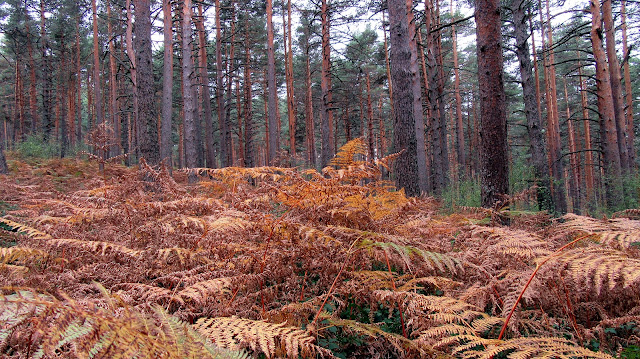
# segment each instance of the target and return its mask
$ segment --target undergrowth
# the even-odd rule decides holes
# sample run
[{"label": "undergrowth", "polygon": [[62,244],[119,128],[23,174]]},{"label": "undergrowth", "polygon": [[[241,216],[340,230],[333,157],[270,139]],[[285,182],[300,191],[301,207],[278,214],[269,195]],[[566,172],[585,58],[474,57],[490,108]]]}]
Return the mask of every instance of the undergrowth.
[{"label": "undergrowth", "polygon": [[[169,174],[166,169],[153,169],[142,163],[136,170],[107,164],[104,176],[95,165],[71,160],[57,160],[38,166],[12,160],[12,175],[2,178],[0,201],[4,215],[0,220],[0,243],[13,243],[0,249],[0,355],[10,358],[41,357],[87,358],[286,357],[332,357],[351,358],[396,357],[528,358],[535,357],[610,358],[615,355],[632,358],[640,343],[640,247],[640,210],[623,211],[610,220],[570,215],[554,220],[543,213],[510,213],[503,208],[485,209],[459,207],[456,213],[444,213],[433,198],[409,198],[382,179],[382,168],[389,169],[394,155],[372,163],[364,161],[367,151],[362,139],[349,142],[323,173],[280,167],[196,169]],[[199,175],[198,184],[188,184],[187,176]],[[499,226],[504,216],[510,216],[510,226]]]}]

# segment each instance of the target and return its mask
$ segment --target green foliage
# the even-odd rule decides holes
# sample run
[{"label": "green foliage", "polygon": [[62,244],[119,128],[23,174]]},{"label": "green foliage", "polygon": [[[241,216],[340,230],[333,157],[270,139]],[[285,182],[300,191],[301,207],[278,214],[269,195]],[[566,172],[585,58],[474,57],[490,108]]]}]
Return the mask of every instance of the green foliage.
[{"label": "green foliage", "polygon": [[23,141],[16,144],[15,151],[18,158],[26,160],[49,159],[58,156],[60,150],[59,148],[59,144],[51,142],[47,142],[43,141],[42,137],[37,135],[29,136]]},{"label": "green foliage", "polygon": [[480,200],[481,198],[481,189],[479,180],[468,179],[466,180],[462,180],[452,184],[442,194],[443,203],[445,208],[455,208],[456,206],[473,207],[479,207],[481,204]]}]

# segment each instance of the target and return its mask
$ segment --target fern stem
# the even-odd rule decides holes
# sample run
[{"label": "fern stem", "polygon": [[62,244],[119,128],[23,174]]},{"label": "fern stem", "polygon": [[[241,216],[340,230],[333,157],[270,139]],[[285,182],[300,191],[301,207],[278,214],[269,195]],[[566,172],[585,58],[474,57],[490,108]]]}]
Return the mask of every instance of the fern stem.
[{"label": "fern stem", "polygon": [[[388,252],[384,251],[384,254],[388,270],[391,277],[392,278],[390,278],[393,289],[395,293],[397,290],[393,276],[393,275],[387,253]],[[406,328],[404,323],[402,307],[399,300],[398,302],[397,300],[398,311],[399,309],[400,320],[402,328],[402,332],[404,337],[407,338]]]},{"label": "fern stem", "polygon": [[501,340],[506,330],[508,324],[511,318],[523,296],[525,292],[528,288],[530,284],[541,267],[552,258],[561,252],[568,247],[576,243],[581,240],[592,236],[593,232],[588,234],[580,237],[566,244],[554,252],[542,261],[536,265],[536,267],[532,274],[520,293],[518,297],[506,319],[502,327],[499,335],[497,340]]},{"label": "fern stem", "polygon": [[352,253],[351,251],[359,239],[354,240],[349,248],[347,252],[347,256],[343,262],[341,267],[324,299],[313,320],[309,326],[313,327],[317,321],[325,305],[335,286],[340,276],[344,270]]}]

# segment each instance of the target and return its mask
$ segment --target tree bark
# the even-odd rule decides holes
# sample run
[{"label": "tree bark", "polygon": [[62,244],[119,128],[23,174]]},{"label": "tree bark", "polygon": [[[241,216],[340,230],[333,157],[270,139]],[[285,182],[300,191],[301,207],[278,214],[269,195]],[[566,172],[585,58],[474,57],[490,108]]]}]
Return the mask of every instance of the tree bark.
[{"label": "tree bark", "polygon": [[412,0],[406,0],[407,15],[408,33],[410,41],[410,49],[411,55],[410,62],[411,82],[411,87],[413,94],[413,112],[416,142],[416,157],[418,172],[418,185],[421,192],[425,194],[428,190],[428,179],[426,153],[425,130],[425,124],[424,117],[421,94],[422,90],[419,73],[418,54],[419,49],[417,43],[415,18],[413,14]]},{"label": "tree bark", "polygon": [[492,207],[509,192],[508,169],[508,152],[505,96],[503,78],[503,59],[501,43],[501,33],[500,6],[498,0],[477,0],[475,14],[477,43],[478,77],[480,100],[480,122],[481,130],[480,134],[481,188],[481,202],[483,207]]},{"label": "tree bark", "polygon": [[101,77],[100,72],[100,56],[99,41],[97,17],[97,11],[96,0],[92,0],[93,31],[93,77],[94,93],[95,115],[96,118],[95,125],[98,125],[102,123],[104,117],[102,103],[102,98],[100,80]]},{"label": "tree bark", "polygon": [[404,188],[408,196],[418,196],[420,192],[417,157],[417,146],[414,109],[413,78],[418,75],[411,71],[411,40],[409,36],[408,11],[405,0],[388,0],[390,28],[390,41],[391,45],[390,52],[391,78],[393,85],[393,93],[395,109],[394,118],[394,140],[393,147],[395,152],[403,151],[396,161],[395,166],[396,183],[398,187]]},{"label": "tree bark", "polygon": [[137,82],[139,133],[138,137],[141,156],[151,165],[158,165],[160,162],[160,154],[158,141],[157,114],[155,98],[153,70],[151,40],[151,25],[150,4],[149,0],[134,0],[135,14],[135,46],[137,73],[138,77]]},{"label": "tree bark", "polygon": [[[636,159],[636,152],[634,144],[634,137],[633,102],[633,94],[631,85],[631,81],[629,61],[624,61],[623,69],[624,71],[624,77],[626,97],[626,122],[627,144],[627,149],[629,161],[629,168],[632,174],[636,169],[635,157]],[[623,52],[624,56],[628,56],[629,50],[627,42],[626,0],[622,0],[621,3],[622,29],[622,34]]]},{"label": "tree bark", "polygon": [[172,104],[173,94],[173,40],[172,19],[171,0],[162,0],[163,11],[164,39],[163,37],[164,51],[163,74],[162,109],[160,156],[161,161],[167,161],[167,165],[172,169],[172,116],[173,108]]},{"label": "tree bark", "polygon": [[528,42],[527,16],[525,14],[527,4],[522,0],[512,0],[511,5],[511,10],[513,14],[514,26],[514,33],[516,40],[516,54],[519,61],[521,80],[523,91],[524,110],[527,123],[527,129],[530,141],[531,163],[533,165],[537,188],[537,197],[539,209],[551,211],[554,209],[550,189],[549,170],[547,161],[546,146],[539,110],[539,99],[532,71],[532,67]]},{"label": "tree bark", "polygon": [[626,133],[627,129],[623,103],[621,74],[621,70],[615,47],[616,46],[615,35],[615,26],[612,13],[612,0],[605,0],[602,4],[602,11],[605,30],[606,52],[608,60],[611,89],[613,100],[613,105],[616,127],[620,157],[620,162],[623,173],[628,173],[629,169],[629,160],[627,150],[627,137]]},{"label": "tree bark", "polygon": [[613,106],[613,98],[610,80],[609,69],[603,45],[603,34],[599,0],[590,0],[590,9],[592,16],[592,25],[590,33],[594,58],[596,65],[597,97],[597,101],[600,118],[600,134],[604,157],[604,167],[606,179],[606,201],[609,207],[612,208],[620,205],[623,200],[623,191],[621,177],[622,171],[621,167],[615,118]]},{"label": "tree bark", "polygon": [[[289,134],[289,143],[291,156],[296,156],[296,151],[295,137],[296,131],[296,121],[297,113],[295,105],[294,87],[293,80],[293,59],[292,36],[291,26],[292,20],[292,9],[291,0],[287,0],[287,18],[285,30],[286,37],[285,42],[285,73],[286,77],[287,99]],[[283,27],[285,24],[283,21]]]},{"label": "tree bark", "polygon": [[[191,10],[192,4],[191,0],[184,0],[183,7],[182,30],[182,70],[184,113],[183,119],[184,127],[184,133],[185,163],[187,168],[195,168],[198,164],[198,150],[197,146],[195,117],[196,105],[196,98],[193,85],[194,67],[194,63],[192,55],[192,44],[191,18],[192,12]],[[194,182],[194,176],[189,179]]]},{"label": "tree bark", "polygon": [[309,22],[303,25],[305,58],[305,106],[305,117],[307,158],[308,164],[312,169],[316,167],[315,136],[313,109],[313,102],[311,82],[310,51],[311,44],[309,43],[310,31],[309,27],[311,26]]},{"label": "tree bark", "polygon": [[[119,117],[117,105],[117,92],[116,75],[117,71],[115,59],[115,39],[113,35],[111,3],[107,0],[106,4],[107,10],[107,32],[109,41],[108,45],[109,53],[109,111],[110,123],[114,131],[116,138],[120,139],[120,133],[118,123],[119,123],[118,119]],[[113,146],[111,149],[111,155],[115,156],[120,154],[120,146]]]},{"label": "tree bark", "polygon": [[[592,200],[594,197],[594,172],[595,164],[593,158],[591,134],[589,115],[589,110],[587,100],[587,92],[585,83],[585,79],[582,72],[582,66],[579,59],[578,62],[578,72],[580,80],[580,86],[581,102],[584,130],[584,138],[583,138],[585,153],[585,164],[584,169],[585,175],[586,197],[586,201],[590,206],[593,202]],[[578,54],[578,60],[580,54]]]},{"label": "tree bark", "polygon": [[140,157],[139,132],[140,134],[139,114],[138,89],[136,57],[134,49],[133,34],[133,15],[131,9],[131,0],[126,0],[127,23],[126,32],[126,41],[127,53],[131,65],[130,72],[133,90],[132,102],[133,108],[133,116],[130,133],[131,141],[130,148],[135,148],[135,152],[138,158]]},{"label": "tree bark", "polygon": [[331,79],[330,40],[330,26],[328,0],[322,0],[321,8],[322,46],[321,94],[322,98],[320,111],[321,113],[322,146],[321,161],[321,167],[326,167],[334,155],[335,142],[334,139],[333,120]]},{"label": "tree bark", "polygon": [[220,161],[222,167],[229,166],[231,165],[229,160],[230,154],[230,147],[226,140],[228,131],[227,121],[225,117],[226,113],[224,109],[223,67],[222,60],[222,43],[221,20],[221,8],[220,1],[216,0],[215,3],[216,13],[215,17],[216,27],[216,99],[218,116],[220,151]]},{"label": "tree bark", "polygon": [[[463,128],[462,107],[462,102],[460,88],[460,81],[458,57],[457,46],[457,35],[455,25],[452,25],[451,29],[452,35],[452,48],[454,72],[454,86],[456,110],[456,150],[460,172],[462,174],[467,174],[466,162],[466,158],[464,136]],[[454,10],[453,1],[451,1],[451,12],[453,15]]]},{"label": "tree bark", "polygon": [[269,128],[269,149],[267,161],[269,165],[275,160],[278,154],[279,145],[278,140],[278,128],[276,115],[277,99],[277,93],[275,73],[275,59],[274,40],[273,17],[273,13],[272,0],[267,0],[267,6],[266,10],[267,14],[267,88],[268,110],[268,115],[267,119]]},{"label": "tree bark", "polygon": [[249,15],[247,10],[245,13],[245,37],[244,44],[245,48],[244,81],[244,108],[243,112],[244,120],[244,141],[245,145],[244,162],[245,167],[255,167],[255,157],[253,143],[253,120],[252,97],[251,60],[251,50],[249,32]]},{"label": "tree bark", "polygon": [[207,167],[214,168],[216,167],[215,156],[215,150],[213,136],[213,124],[209,83],[207,54],[206,45],[207,47],[206,34],[204,26],[203,8],[201,3],[198,3],[198,13],[199,17],[196,23],[196,28],[198,32],[199,48],[199,65],[203,107],[204,111],[205,133],[206,163]]}]

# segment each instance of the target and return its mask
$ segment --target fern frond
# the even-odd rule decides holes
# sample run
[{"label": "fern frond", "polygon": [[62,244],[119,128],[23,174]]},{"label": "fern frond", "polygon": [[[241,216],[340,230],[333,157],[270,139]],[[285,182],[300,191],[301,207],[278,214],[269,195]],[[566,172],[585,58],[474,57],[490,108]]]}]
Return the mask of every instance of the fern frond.
[{"label": "fern frond", "polygon": [[19,223],[0,216],[0,228],[9,231],[22,233],[31,238],[38,239],[48,239],[52,238],[50,235],[37,229],[24,224]]},{"label": "fern frond", "polygon": [[314,338],[306,332],[295,327],[287,327],[284,323],[274,324],[258,320],[257,321],[233,317],[221,317],[217,318],[201,318],[194,324],[195,330],[222,348],[238,349],[249,347],[255,352],[262,352],[269,358],[284,355],[290,358],[296,358],[300,355],[304,357],[314,357],[317,352],[327,352],[313,344]]},{"label": "fern frond", "polygon": [[82,249],[91,252],[91,253],[104,256],[109,252],[118,255],[124,255],[133,258],[137,258],[143,251],[132,249],[124,246],[109,242],[101,241],[86,241],[75,239],[54,238],[49,240],[49,243],[59,247],[62,246],[67,246],[73,248]]},{"label": "fern frond", "polygon": [[578,346],[571,342],[563,338],[553,337],[523,337],[506,340],[486,339],[477,336],[467,335],[461,335],[452,338],[460,344],[453,349],[453,353],[462,358],[477,358],[486,359],[493,358],[498,355],[506,355],[510,358],[522,359],[548,357],[549,358],[586,358],[613,359],[613,357],[605,353],[592,351],[588,349]]},{"label": "fern frond", "polygon": [[402,245],[392,242],[381,242],[363,239],[355,247],[366,249],[373,251],[383,251],[389,254],[398,254],[408,269],[412,267],[413,258],[419,258],[418,262],[427,268],[428,270],[440,272],[448,272],[456,273],[459,271],[464,271],[462,264],[458,259],[442,253],[427,251],[411,245]]},{"label": "fern frond", "polygon": [[604,232],[598,233],[598,237],[603,245],[609,246],[613,248],[624,250],[640,245],[640,231],[606,231]]},{"label": "fern frond", "polygon": [[15,246],[7,248],[4,247],[0,248],[0,263],[7,264],[12,262],[16,262],[23,263],[33,261],[44,260],[48,258],[48,253],[39,249],[23,247]]},{"label": "fern frond", "polygon": [[598,248],[581,248],[568,251],[554,260],[563,265],[567,268],[569,276],[577,283],[583,283],[594,289],[596,293],[600,294],[605,286],[610,290],[614,288],[618,284],[625,288],[627,288],[633,285],[637,288],[640,283],[640,260],[629,257],[626,253],[612,249]]},{"label": "fern frond", "polygon": [[197,303],[205,303],[210,296],[215,296],[229,292],[228,288],[230,287],[232,281],[228,278],[218,278],[209,280],[196,283],[180,291],[177,295],[185,300],[191,300]]},{"label": "fern frond", "polygon": [[[356,138],[351,140],[341,147],[340,148],[334,158],[330,161],[329,165],[337,167],[339,169],[343,169],[347,168],[351,166],[357,166],[364,163],[363,158],[367,155],[368,147],[363,138]],[[361,156],[362,159],[357,161],[356,156]]]}]

